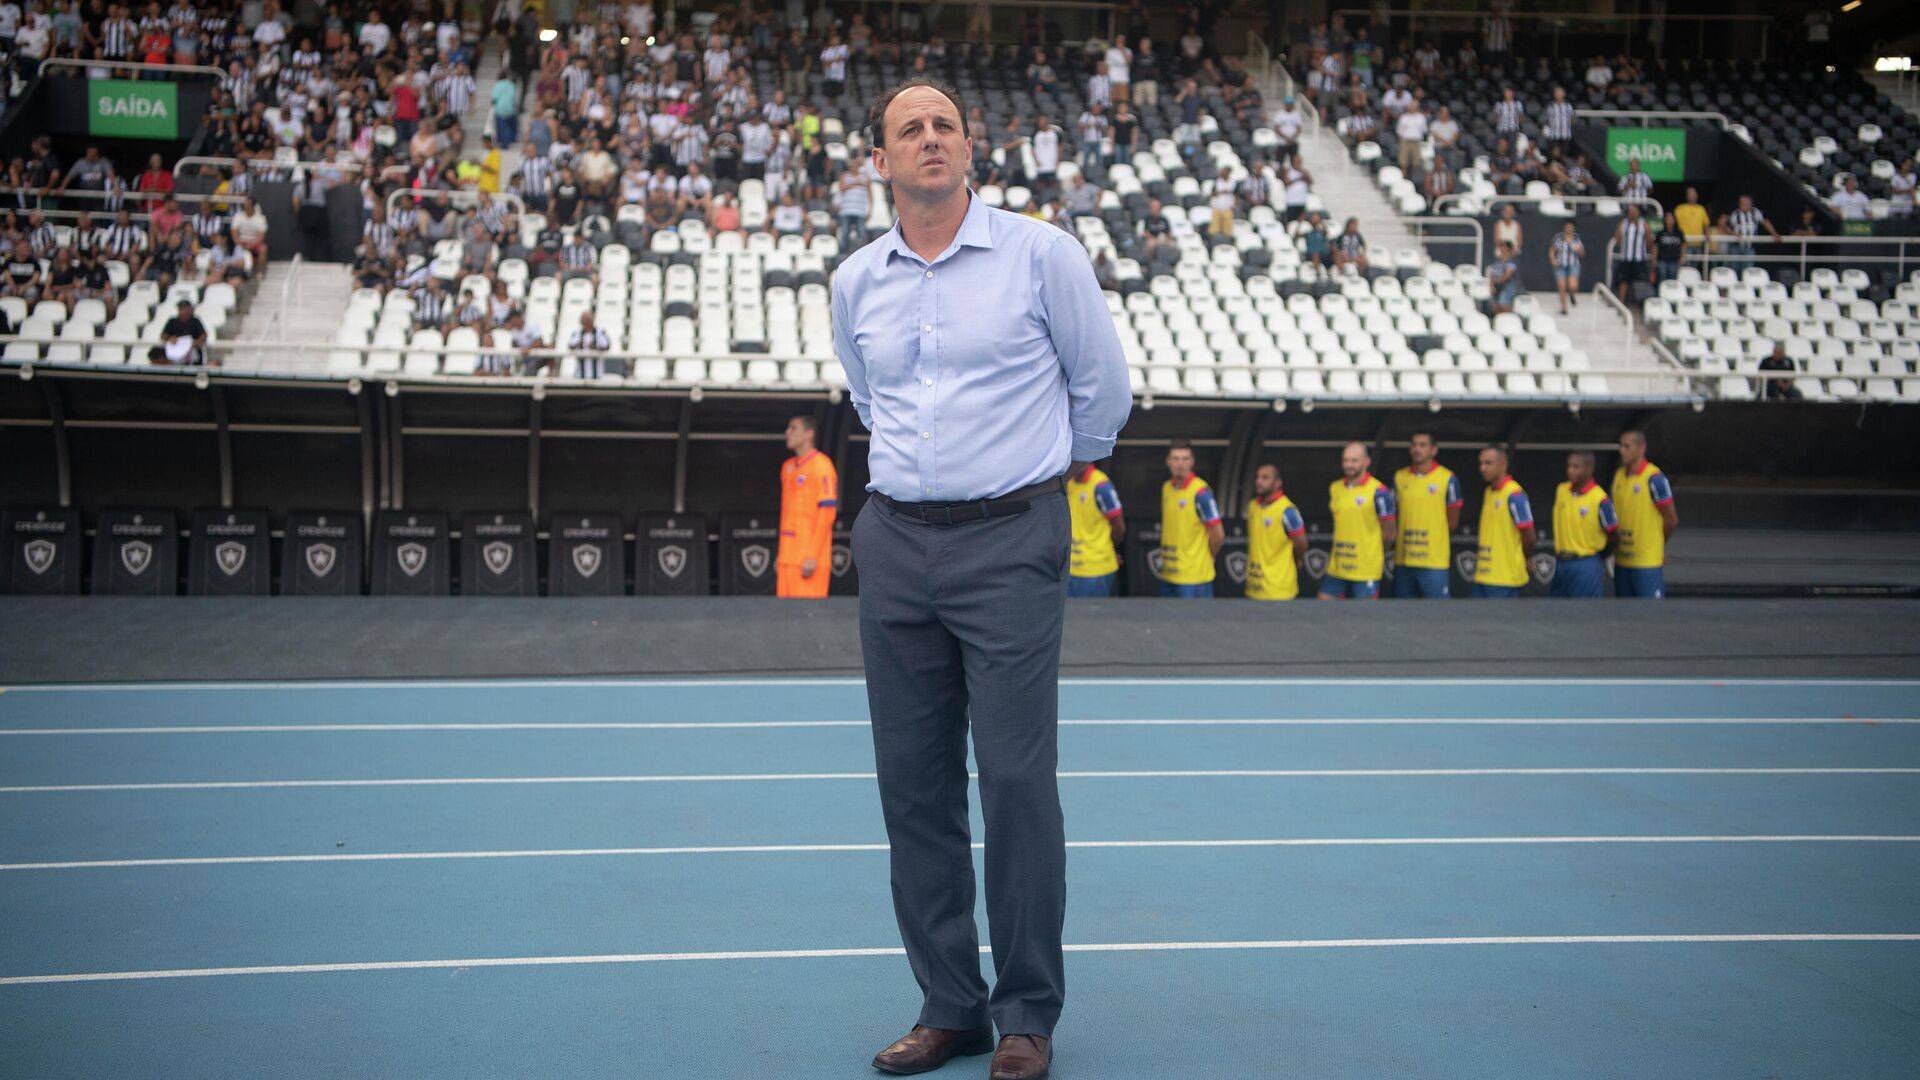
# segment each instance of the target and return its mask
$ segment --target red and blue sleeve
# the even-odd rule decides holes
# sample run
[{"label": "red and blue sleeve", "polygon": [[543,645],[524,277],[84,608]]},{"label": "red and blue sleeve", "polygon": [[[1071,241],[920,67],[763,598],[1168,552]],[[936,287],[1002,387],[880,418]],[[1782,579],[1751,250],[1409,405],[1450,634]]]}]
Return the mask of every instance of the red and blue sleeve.
[{"label": "red and blue sleeve", "polygon": [[1462,507],[1464,503],[1462,492],[1457,476],[1450,475],[1447,482],[1446,491],[1446,508],[1453,509]]},{"label": "red and blue sleeve", "polygon": [[1395,518],[1397,513],[1396,497],[1392,489],[1381,485],[1375,491],[1374,499],[1376,514],[1380,520],[1390,520]]},{"label": "red and blue sleeve", "polygon": [[1598,515],[1600,524],[1605,532],[1612,533],[1617,529],[1618,521],[1614,506],[1610,498],[1603,497],[1599,505]]},{"label": "red and blue sleeve", "polygon": [[1655,473],[1649,483],[1649,492],[1655,506],[1666,506],[1673,504],[1674,498],[1670,483],[1664,473]]},{"label": "red and blue sleeve", "polygon": [[1202,524],[1210,526],[1221,521],[1221,514],[1218,508],[1216,500],[1211,489],[1206,487],[1195,497],[1195,510]]},{"label": "red and blue sleeve", "polygon": [[1305,532],[1304,518],[1295,507],[1288,507],[1282,514],[1282,525],[1287,535],[1291,537],[1300,535]]},{"label": "red and blue sleeve", "polygon": [[1516,491],[1508,498],[1508,510],[1516,526],[1523,529],[1534,527],[1534,519],[1529,499],[1524,492]]},{"label": "red and blue sleeve", "polygon": [[1112,518],[1120,516],[1122,512],[1122,505],[1116,490],[1110,482],[1104,481],[1095,486],[1094,497],[1096,506],[1105,517]]}]

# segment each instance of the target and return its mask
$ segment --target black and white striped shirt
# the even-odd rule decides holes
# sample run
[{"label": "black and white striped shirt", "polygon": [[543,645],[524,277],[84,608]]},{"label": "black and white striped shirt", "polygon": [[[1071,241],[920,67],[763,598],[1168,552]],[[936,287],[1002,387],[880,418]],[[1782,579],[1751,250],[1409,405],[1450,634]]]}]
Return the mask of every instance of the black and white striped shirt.
[{"label": "black and white striped shirt", "polygon": [[596,252],[592,245],[583,240],[576,238],[574,242],[563,248],[560,254],[560,260],[563,267],[569,270],[591,270],[595,264]]},{"label": "black and white striped shirt", "polygon": [[1649,257],[1649,228],[1644,220],[1636,221],[1628,220],[1621,223],[1618,251],[1618,260],[1625,262],[1646,262]]},{"label": "black and white striped shirt", "polygon": [[478,209],[476,216],[477,220],[489,235],[498,235],[503,229],[508,209],[502,204],[490,202]]},{"label": "black and white striped shirt", "polygon": [[1745,209],[1736,209],[1730,214],[1729,219],[1735,234],[1745,240],[1750,240],[1758,234],[1765,219],[1764,213],[1756,207]]},{"label": "black and white striped shirt", "polygon": [[439,88],[440,96],[447,104],[451,113],[456,116],[463,116],[469,110],[476,88],[475,81],[471,76],[461,75],[452,75],[442,81]]},{"label": "black and white striped shirt", "polygon": [[683,168],[689,164],[705,162],[709,137],[706,129],[698,124],[683,122],[674,134],[673,156],[677,164]]},{"label": "black and white striped shirt", "polygon": [[590,69],[570,65],[561,74],[567,101],[571,103],[579,100],[593,81],[593,75]]},{"label": "black and white striped shirt", "polygon": [[109,59],[123,59],[129,56],[136,44],[139,34],[138,28],[131,20],[123,18],[107,20],[103,27],[102,44],[102,54]]},{"label": "black and white striped shirt", "polygon": [[1576,236],[1570,240],[1564,233],[1552,239],[1550,249],[1551,265],[1560,268],[1570,268],[1578,266],[1582,247],[1580,239]]},{"label": "black and white striped shirt", "polygon": [[1519,132],[1525,109],[1524,104],[1517,99],[1510,101],[1504,99],[1495,103],[1496,134],[1513,134]]},{"label": "black and white striped shirt", "polygon": [[389,215],[389,221],[398,233],[405,232],[417,226],[419,213],[416,207],[402,203]]},{"label": "black and white striped shirt", "polygon": [[115,256],[123,256],[140,251],[145,247],[145,232],[137,225],[131,223],[123,225],[116,223],[107,226],[100,231],[104,249]]},{"label": "black and white striped shirt", "polygon": [[452,306],[453,298],[444,292],[437,292],[428,288],[423,288],[414,294],[415,302],[414,320],[417,325],[430,327],[439,325],[446,317]]},{"label": "black and white striped shirt", "polygon": [[1632,198],[1646,198],[1650,194],[1653,184],[1650,176],[1643,172],[1628,172],[1621,176],[1618,184],[1619,192],[1624,196]]},{"label": "black and white striped shirt", "polygon": [[196,212],[190,220],[194,233],[202,245],[209,245],[219,236],[228,231],[228,220],[223,214],[215,213]]},{"label": "black and white striped shirt", "polygon": [[1572,103],[1564,101],[1548,103],[1545,112],[1545,137],[1550,140],[1559,141],[1566,141],[1572,138],[1571,130],[1574,117],[1574,109]]},{"label": "black and white striped shirt", "polygon": [[363,227],[363,236],[376,252],[384,256],[390,254],[397,237],[397,230],[391,221],[380,221],[368,220]]},{"label": "black and white striped shirt", "polygon": [[39,226],[32,229],[28,236],[30,245],[36,256],[49,257],[57,242],[56,234],[53,225],[44,222]]},{"label": "black and white striped shirt", "polygon": [[610,339],[604,329],[595,327],[591,329],[577,328],[569,337],[568,348],[584,354],[578,357],[579,375],[584,378],[600,378],[604,372],[605,357],[593,355],[593,351],[604,351],[610,348]]},{"label": "black and white striped shirt", "polygon": [[548,159],[537,154],[523,159],[521,165],[520,176],[523,194],[545,198],[548,192],[552,167]]}]

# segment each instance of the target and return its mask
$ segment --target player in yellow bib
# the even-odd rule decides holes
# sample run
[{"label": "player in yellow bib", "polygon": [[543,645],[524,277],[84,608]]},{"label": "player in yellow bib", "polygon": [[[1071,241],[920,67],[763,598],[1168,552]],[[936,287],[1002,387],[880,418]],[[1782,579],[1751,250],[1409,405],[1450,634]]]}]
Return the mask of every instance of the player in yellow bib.
[{"label": "player in yellow bib", "polygon": [[1365,446],[1357,442],[1347,445],[1342,452],[1342,479],[1330,484],[1330,507],[1334,523],[1333,544],[1326,575],[1320,582],[1320,599],[1378,599],[1386,547],[1395,543],[1396,510],[1394,490],[1369,474],[1370,456]]},{"label": "player in yellow bib", "polygon": [[1591,451],[1570,452],[1567,462],[1567,481],[1558,485],[1552,513],[1556,568],[1550,591],[1552,596],[1566,598],[1604,598],[1606,573],[1603,558],[1612,551],[1617,534],[1617,518],[1612,501],[1594,480],[1595,456]]},{"label": "player in yellow bib", "polygon": [[1394,598],[1449,598],[1450,535],[1458,528],[1460,511],[1464,503],[1458,477],[1437,461],[1437,445],[1430,433],[1416,432],[1411,437],[1408,450],[1412,464],[1395,472],[1394,486],[1398,512],[1394,575]]},{"label": "player in yellow bib", "polygon": [[1298,567],[1308,548],[1304,520],[1295,504],[1284,494],[1277,466],[1263,463],[1255,473],[1255,497],[1247,505],[1248,555],[1245,595],[1249,598],[1263,600],[1293,600],[1299,595]]},{"label": "player in yellow bib", "polygon": [[1165,461],[1171,478],[1163,484],[1161,502],[1162,526],[1158,574],[1162,597],[1207,598],[1213,597],[1214,561],[1225,540],[1222,518],[1210,487],[1193,473],[1193,451],[1188,440],[1174,440]]},{"label": "player in yellow bib", "polygon": [[1535,524],[1529,500],[1520,486],[1509,474],[1509,459],[1506,449],[1490,445],[1479,453],[1479,469],[1487,487],[1483,497],[1473,595],[1477,598],[1514,598],[1519,596],[1529,577],[1528,561],[1535,544]]},{"label": "player in yellow bib", "polygon": [[1114,595],[1119,563],[1118,551],[1125,534],[1123,508],[1116,490],[1109,477],[1091,462],[1080,473],[1068,478],[1067,494],[1072,530],[1070,573],[1067,593],[1069,597],[1108,597]]},{"label": "player in yellow bib", "polygon": [[1678,523],[1671,484],[1660,469],[1647,460],[1645,435],[1637,430],[1627,430],[1619,438],[1620,465],[1613,478],[1612,499],[1619,518],[1618,547],[1615,562],[1615,597],[1660,598],[1664,596],[1664,550],[1667,539],[1677,530]]}]

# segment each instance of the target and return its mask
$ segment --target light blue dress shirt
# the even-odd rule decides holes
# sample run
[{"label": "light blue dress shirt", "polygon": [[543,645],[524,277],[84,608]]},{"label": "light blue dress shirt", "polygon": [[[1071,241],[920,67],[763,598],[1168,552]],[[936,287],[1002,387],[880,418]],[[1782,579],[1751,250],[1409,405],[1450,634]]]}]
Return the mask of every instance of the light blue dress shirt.
[{"label": "light blue dress shirt", "polygon": [[929,264],[912,252],[896,226],[846,259],[834,275],[831,313],[836,347],[854,407],[870,433],[868,489],[907,502],[947,502],[991,498],[1066,472],[1071,462],[1107,458],[1130,411],[1132,396],[1122,348],[1086,253],[1075,238],[1047,222],[988,207],[970,192],[969,207],[952,244]]}]

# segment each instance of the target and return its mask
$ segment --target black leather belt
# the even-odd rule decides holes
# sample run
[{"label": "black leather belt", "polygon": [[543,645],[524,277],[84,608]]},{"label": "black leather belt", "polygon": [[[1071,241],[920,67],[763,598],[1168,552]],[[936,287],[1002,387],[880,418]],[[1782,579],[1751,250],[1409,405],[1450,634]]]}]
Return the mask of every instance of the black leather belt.
[{"label": "black leather belt", "polygon": [[1007,493],[992,499],[941,503],[897,501],[875,491],[871,496],[890,512],[930,524],[945,526],[993,516],[1008,516],[1022,513],[1031,508],[1031,498],[1065,490],[1064,477],[1055,477]]}]

